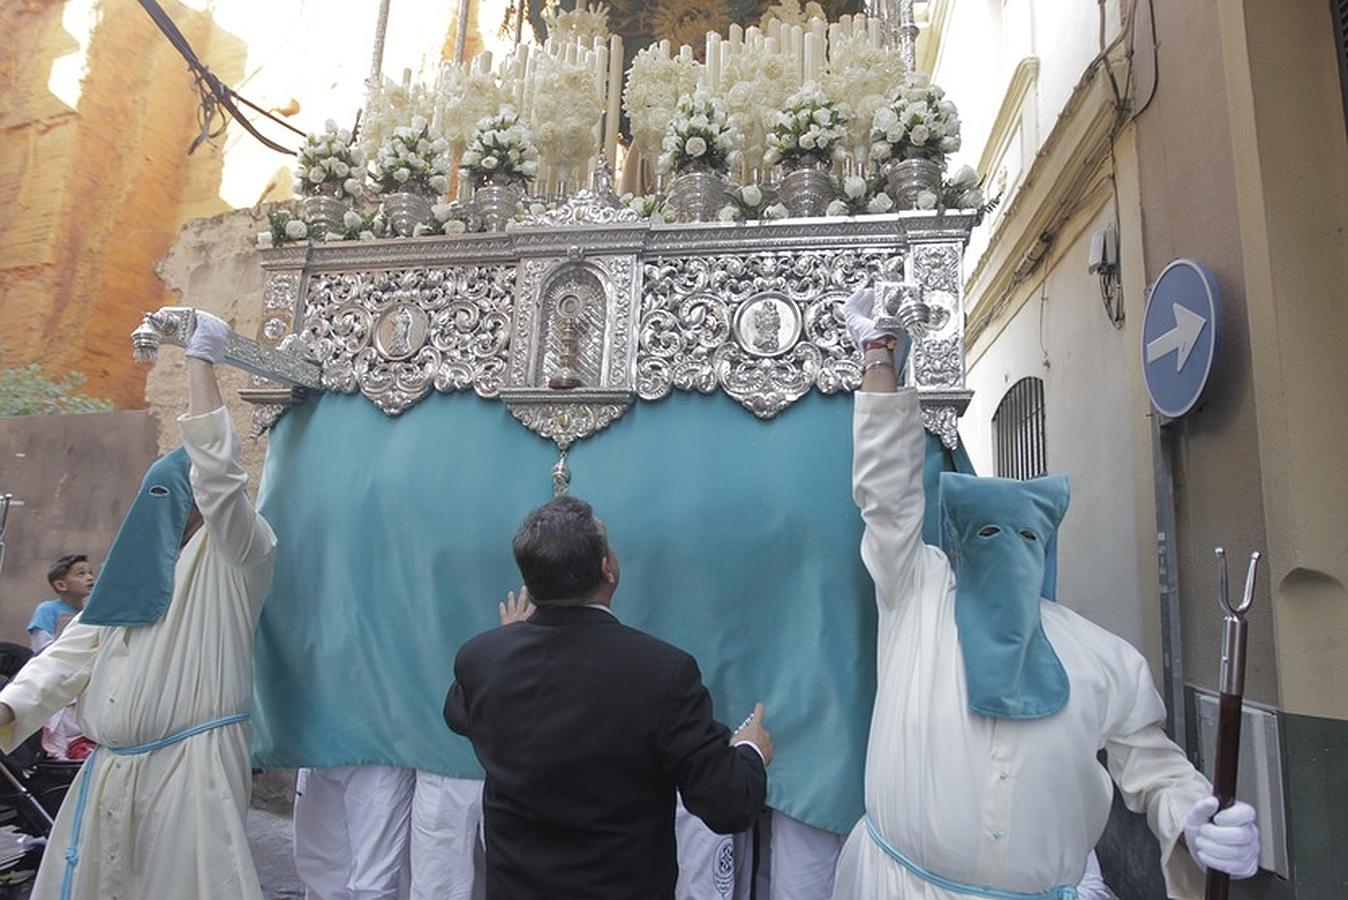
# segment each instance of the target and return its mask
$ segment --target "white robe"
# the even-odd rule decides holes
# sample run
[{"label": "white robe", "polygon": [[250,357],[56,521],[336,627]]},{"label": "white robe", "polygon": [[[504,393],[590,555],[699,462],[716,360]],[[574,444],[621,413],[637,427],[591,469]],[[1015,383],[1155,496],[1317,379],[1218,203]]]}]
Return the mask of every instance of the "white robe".
[{"label": "white robe", "polygon": [[[1201,870],[1177,844],[1191,806],[1212,790],[1163,731],[1164,708],[1143,657],[1127,643],[1057,603],[1043,602],[1040,610],[1045,630],[1070,679],[1070,700],[1061,712],[1043,719],[1019,721],[986,717],[970,713],[955,617],[955,578],[943,552],[923,543],[923,436],[917,392],[908,389],[895,394],[856,394],[854,421],[854,493],[865,523],[861,555],[875,583],[879,609],[877,687],[865,770],[865,809],[886,841],[927,870],[956,881],[1022,893],[1076,884],[1109,816],[1114,780],[1130,810],[1143,811],[1160,842],[1163,868],[1171,897],[1200,897],[1203,889]],[[834,899],[950,900],[959,897],[908,872],[871,839],[862,822],[853,829],[839,862]],[[1108,772],[1095,759],[1102,747],[1108,752]]]},{"label": "white robe", "polygon": [[[245,495],[246,475],[235,459],[235,439],[225,410],[178,420],[192,464],[191,484],[206,524],[181,551],[176,565],[172,603],[157,623],[140,628],[102,627],[73,622],[56,642],[32,660],[0,694],[17,719],[0,730],[0,747],[11,748],[72,699],[79,696],[79,722],[85,734],[102,746],[129,747],[160,739],[205,722],[251,709],[253,633],[271,575],[275,536]],[[58,814],[32,895],[39,900],[59,897],[76,801],[83,781],[91,778],[71,896],[75,900],[144,900],[148,898],[262,900],[244,825],[250,795],[250,726],[245,722],[218,728],[148,753],[123,758],[101,749],[94,765],[82,768]]]}]

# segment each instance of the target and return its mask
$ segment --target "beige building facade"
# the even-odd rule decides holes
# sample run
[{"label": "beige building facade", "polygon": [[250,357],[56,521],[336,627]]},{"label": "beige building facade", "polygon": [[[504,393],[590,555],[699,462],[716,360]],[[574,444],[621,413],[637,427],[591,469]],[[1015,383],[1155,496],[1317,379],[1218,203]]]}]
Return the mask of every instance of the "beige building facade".
[{"label": "beige building facade", "polygon": [[[1073,500],[1061,541],[1060,599],[1131,641],[1151,658],[1159,686],[1175,675],[1182,743],[1199,762],[1211,756],[1206,697],[1217,687],[1220,626],[1213,547],[1226,546],[1240,570],[1251,549],[1267,554],[1251,620],[1246,699],[1265,713],[1245,728],[1271,730],[1244,745],[1244,778],[1262,779],[1265,873],[1233,889],[1232,897],[1335,897],[1348,895],[1348,870],[1335,850],[1348,830],[1348,479],[1340,472],[1348,435],[1348,308],[1344,296],[1348,250],[1348,133],[1339,58],[1346,50],[1328,2],[1053,3],[1042,0],[933,0],[920,46],[921,64],[959,103],[966,130],[961,159],[976,167],[1002,201],[973,243],[966,278],[969,384],[977,393],[961,425],[962,436],[980,473],[1001,475],[1008,424],[1004,402],[1023,379],[1037,379],[1046,470],[1072,478]],[[1224,305],[1224,343],[1202,402],[1180,421],[1154,416],[1143,381],[1141,327],[1148,291],[1167,263],[1182,257],[1201,260],[1215,272]],[[1123,824],[1100,851],[1120,896],[1150,896],[1145,880],[1130,881],[1140,832]],[[1110,276],[1090,271],[1092,243],[1113,233],[1118,267]],[[1164,572],[1175,577],[1174,653],[1165,653]]]}]

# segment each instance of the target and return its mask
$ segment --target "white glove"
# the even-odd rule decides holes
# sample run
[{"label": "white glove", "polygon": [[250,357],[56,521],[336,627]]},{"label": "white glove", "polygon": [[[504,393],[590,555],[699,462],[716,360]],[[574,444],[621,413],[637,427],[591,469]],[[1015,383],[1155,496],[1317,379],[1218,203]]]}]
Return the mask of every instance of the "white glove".
[{"label": "white glove", "polygon": [[195,328],[185,350],[187,356],[218,364],[223,358],[225,341],[231,330],[229,326],[219,318],[198,309],[195,313]]},{"label": "white glove", "polygon": [[1238,801],[1218,813],[1218,799],[1214,796],[1199,801],[1190,812],[1185,827],[1185,839],[1190,855],[1205,868],[1225,873],[1237,879],[1251,877],[1258,870],[1259,836],[1254,808],[1248,804]]},{"label": "white glove", "polygon": [[867,287],[859,289],[850,296],[844,305],[844,321],[849,334],[858,348],[862,347],[864,341],[893,336],[902,340],[902,332],[899,328],[885,329],[877,328],[874,319],[874,307],[876,302],[875,289]]}]

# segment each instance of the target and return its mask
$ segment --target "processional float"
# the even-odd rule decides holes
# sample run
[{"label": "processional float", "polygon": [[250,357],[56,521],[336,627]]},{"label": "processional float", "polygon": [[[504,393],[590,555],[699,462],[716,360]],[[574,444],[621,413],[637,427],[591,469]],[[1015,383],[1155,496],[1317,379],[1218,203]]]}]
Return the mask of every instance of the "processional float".
[{"label": "processional float", "polygon": [[[721,718],[734,720],[763,699],[777,745],[769,805],[817,827],[845,834],[862,813],[862,773],[875,679],[875,594],[859,558],[860,518],[851,499],[851,393],[861,385],[862,362],[842,323],[842,304],[856,288],[879,283],[882,311],[907,325],[914,338],[904,379],[921,393],[928,485],[961,457],[957,423],[971,396],[964,383],[962,259],[978,210],[931,210],[767,222],[654,224],[620,202],[602,162],[590,187],[497,233],[304,243],[262,251],[266,282],[258,334],[232,337],[225,357],[256,376],[248,390],[257,429],[270,432],[260,505],[280,540],[276,574],[257,634],[255,752],[260,765],[401,764],[463,777],[480,775],[470,747],[443,728],[440,712],[456,649],[467,638],[496,624],[496,603],[518,579],[509,551],[511,533],[529,509],[568,488],[595,505],[624,564],[615,610],[623,620],[682,646],[698,659]],[[140,353],[190,336],[192,310],[169,306],[147,316],[135,336]]]}]

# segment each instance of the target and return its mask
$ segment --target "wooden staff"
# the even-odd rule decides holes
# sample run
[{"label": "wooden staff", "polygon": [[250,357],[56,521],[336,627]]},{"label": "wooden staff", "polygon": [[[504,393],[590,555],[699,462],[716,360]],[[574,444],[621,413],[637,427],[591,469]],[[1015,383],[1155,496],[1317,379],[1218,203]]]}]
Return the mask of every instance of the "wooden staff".
[{"label": "wooden staff", "polygon": [[[1219,810],[1229,808],[1235,800],[1242,713],[1247,633],[1245,614],[1252,601],[1260,553],[1255,551],[1251,555],[1241,602],[1233,608],[1229,599],[1225,550],[1219,547],[1215,550],[1218,560],[1219,600],[1226,615],[1223,622],[1219,709],[1214,772],[1214,792],[1219,802]],[[1209,869],[1206,884],[1206,900],[1228,900],[1229,875]]]}]

